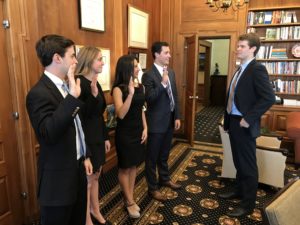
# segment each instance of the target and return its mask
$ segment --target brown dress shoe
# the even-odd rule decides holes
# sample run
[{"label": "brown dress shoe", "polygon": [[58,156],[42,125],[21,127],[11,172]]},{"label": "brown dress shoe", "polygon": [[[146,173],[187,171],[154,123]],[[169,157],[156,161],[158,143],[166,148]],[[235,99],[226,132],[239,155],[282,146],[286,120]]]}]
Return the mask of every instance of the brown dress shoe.
[{"label": "brown dress shoe", "polygon": [[174,190],[181,189],[182,186],[179,184],[175,183],[170,180],[170,181],[163,183],[162,184],[162,185],[170,188]]},{"label": "brown dress shoe", "polygon": [[156,190],[154,191],[149,191],[148,193],[150,196],[151,197],[156,200],[163,202],[167,200],[167,198],[158,191]]}]

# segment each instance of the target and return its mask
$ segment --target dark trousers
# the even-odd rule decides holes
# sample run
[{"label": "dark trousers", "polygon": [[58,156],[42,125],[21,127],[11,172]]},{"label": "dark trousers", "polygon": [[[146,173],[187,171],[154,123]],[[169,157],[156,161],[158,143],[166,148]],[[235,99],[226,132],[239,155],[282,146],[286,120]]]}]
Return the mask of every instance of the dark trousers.
[{"label": "dark trousers", "polygon": [[256,138],[252,137],[248,128],[244,128],[240,127],[240,122],[241,118],[234,116],[230,116],[229,127],[229,134],[231,146],[234,165],[237,171],[236,178],[236,191],[242,198],[240,205],[246,209],[254,209],[255,205],[256,195],[258,184],[258,170],[256,160]]},{"label": "dark trousers", "polygon": [[77,198],[74,204],[70,205],[58,206],[40,206],[41,212],[41,224],[44,225],[85,225],[86,221],[87,194],[87,182],[85,169],[83,165],[83,161],[81,159],[80,165],[78,169],[78,177],[79,175],[78,184],[78,193]]},{"label": "dark trousers", "polygon": [[170,179],[169,171],[167,162],[169,157],[169,152],[170,152],[173,133],[173,129],[171,127],[164,133],[149,133],[148,137],[147,146],[145,166],[146,170],[146,178],[148,185],[148,190],[151,191],[157,190],[159,187],[159,185],[156,174],[156,166],[158,170],[159,182],[162,183],[169,181]]}]

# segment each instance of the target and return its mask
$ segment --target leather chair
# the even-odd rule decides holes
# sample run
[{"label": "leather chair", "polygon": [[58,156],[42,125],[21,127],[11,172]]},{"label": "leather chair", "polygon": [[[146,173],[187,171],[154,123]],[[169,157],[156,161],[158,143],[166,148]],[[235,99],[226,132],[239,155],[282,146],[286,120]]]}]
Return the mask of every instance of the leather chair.
[{"label": "leather chair", "polygon": [[295,164],[300,165],[300,112],[291,112],[287,115],[287,119],[286,126],[287,134],[289,138],[294,140],[294,144]]},{"label": "leather chair", "polygon": [[275,196],[264,208],[263,212],[264,221],[267,221],[269,225],[298,225],[300,220],[300,203],[299,205],[300,199],[300,179],[292,181],[279,191]]}]

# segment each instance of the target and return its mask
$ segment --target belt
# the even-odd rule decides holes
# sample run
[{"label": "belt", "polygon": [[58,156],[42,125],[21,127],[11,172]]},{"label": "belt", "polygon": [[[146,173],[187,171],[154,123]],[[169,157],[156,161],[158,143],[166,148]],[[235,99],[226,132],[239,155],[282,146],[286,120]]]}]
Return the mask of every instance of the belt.
[{"label": "belt", "polygon": [[229,115],[231,118],[240,119],[243,117],[239,115],[229,114]]}]

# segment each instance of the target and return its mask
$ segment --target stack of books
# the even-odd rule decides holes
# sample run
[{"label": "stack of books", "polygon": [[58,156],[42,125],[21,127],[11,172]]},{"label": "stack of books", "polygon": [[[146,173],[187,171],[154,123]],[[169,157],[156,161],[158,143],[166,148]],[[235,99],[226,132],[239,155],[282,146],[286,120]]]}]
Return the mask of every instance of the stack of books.
[{"label": "stack of books", "polygon": [[287,58],[286,48],[272,48],[271,53],[270,59],[287,59],[288,57]]}]

